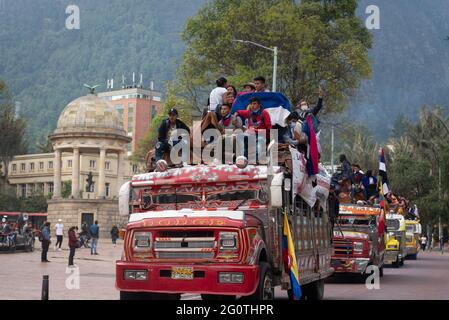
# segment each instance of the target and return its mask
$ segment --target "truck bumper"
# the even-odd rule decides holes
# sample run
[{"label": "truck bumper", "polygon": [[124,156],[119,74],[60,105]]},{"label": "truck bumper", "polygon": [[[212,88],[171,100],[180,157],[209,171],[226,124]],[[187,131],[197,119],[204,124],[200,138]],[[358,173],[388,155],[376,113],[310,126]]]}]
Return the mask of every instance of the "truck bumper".
[{"label": "truck bumper", "polygon": [[[153,264],[116,261],[116,289],[122,291],[137,292],[177,293],[215,294],[245,296],[253,294],[256,290],[259,283],[260,271],[258,266],[246,265],[248,266],[236,265],[212,264],[204,265],[174,264]],[[181,279],[171,279],[171,267],[189,267],[193,268],[194,274],[194,278],[190,280]],[[243,283],[219,283],[219,272],[243,273],[244,277]],[[124,280],[124,274],[125,270],[142,271],[147,271],[147,280]]]},{"label": "truck bumper", "polygon": [[365,273],[367,267],[368,267],[370,260],[369,258],[337,258],[333,257],[331,261],[331,266],[335,269],[335,273],[356,273],[361,274]]},{"label": "truck bumper", "polygon": [[395,250],[387,250],[384,257],[384,264],[391,264],[397,261],[399,256],[399,251]]},{"label": "truck bumper", "polygon": [[418,253],[418,249],[415,247],[407,247],[406,250],[407,257],[409,255],[413,255]]}]

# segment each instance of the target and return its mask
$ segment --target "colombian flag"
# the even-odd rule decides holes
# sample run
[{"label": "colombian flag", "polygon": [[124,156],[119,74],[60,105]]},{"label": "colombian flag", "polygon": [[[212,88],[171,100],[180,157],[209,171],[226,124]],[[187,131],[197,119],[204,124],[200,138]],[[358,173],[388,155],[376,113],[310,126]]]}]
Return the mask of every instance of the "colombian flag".
[{"label": "colombian flag", "polygon": [[284,212],[284,217],[283,240],[283,247],[285,262],[286,272],[289,272],[290,276],[291,286],[294,300],[300,300],[302,294],[301,289],[299,283],[299,279],[298,270],[293,241],[291,235],[287,214],[288,213]]}]

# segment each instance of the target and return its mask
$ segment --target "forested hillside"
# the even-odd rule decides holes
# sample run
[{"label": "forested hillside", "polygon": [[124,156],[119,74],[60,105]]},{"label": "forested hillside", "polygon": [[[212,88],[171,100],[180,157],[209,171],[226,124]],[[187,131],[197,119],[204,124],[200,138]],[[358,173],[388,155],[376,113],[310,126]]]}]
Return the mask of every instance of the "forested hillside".
[{"label": "forested hillside", "polygon": [[[120,85],[123,72],[130,82],[132,72],[143,73],[145,86],[149,86],[150,80],[154,80],[156,89],[163,89],[165,81],[174,78],[177,62],[185,48],[179,37],[187,17],[195,13],[204,0],[134,0],[130,1],[114,0],[79,0],[75,1],[61,0],[1,0],[0,5],[0,78],[6,81],[17,100],[21,102],[21,114],[28,119],[29,142],[32,152],[37,141],[42,141],[48,133],[54,129],[60,112],[68,102],[86,92],[82,83],[103,85],[99,90],[106,90],[106,79],[114,77],[116,86]],[[80,30],[69,30],[65,27],[67,16],[66,7],[71,4],[76,4],[80,10]]]},{"label": "forested hillside", "polygon": [[[114,77],[116,86],[121,84],[121,74],[143,73],[146,85],[153,79],[157,88],[162,89],[164,81],[174,78],[177,64],[185,47],[178,35],[183,29],[187,17],[194,15],[207,0],[134,0],[130,1],[114,0],[1,0],[0,5],[0,78],[6,81],[17,100],[21,102],[23,116],[28,119],[28,134],[31,148],[54,129],[59,113],[69,101],[86,92],[82,83],[103,84],[101,90],[105,89],[106,79]],[[358,15],[364,18],[367,5],[379,5],[381,16],[381,30],[371,30],[374,37],[373,48],[369,53],[373,63],[373,79],[364,82],[358,95],[353,99],[351,117],[363,122],[369,126],[377,138],[384,139],[389,135],[395,119],[401,114],[409,116],[416,115],[423,104],[447,106],[449,99],[449,67],[449,41],[444,40],[449,33],[449,0],[361,0]],[[64,12],[69,4],[77,4],[80,9],[80,30],[67,30],[64,25],[68,15]]]}]

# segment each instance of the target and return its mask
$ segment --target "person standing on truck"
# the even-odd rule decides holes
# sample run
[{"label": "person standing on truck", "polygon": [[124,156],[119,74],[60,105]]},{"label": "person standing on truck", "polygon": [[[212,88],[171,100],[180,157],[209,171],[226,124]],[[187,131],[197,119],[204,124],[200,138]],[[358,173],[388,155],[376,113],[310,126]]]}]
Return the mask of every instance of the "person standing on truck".
[{"label": "person standing on truck", "polygon": [[[61,251],[61,247],[63,240],[63,234],[64,226],[62,222],[62,219],[58,219],[58,223],[55,226],[55,231],[57,239],[56,244],[55,242],[54,250],[57,251],[55,250]],[[59,244],[59,248],[58,246]]]},{"label": "person standing on truck", "polygon": [[269,92],[271,91],[266,88],[266,81],[265,77],[261,76],[258,76],[253,79],[256,91],[257,92]]},{"label": "person standing on truck", "polygon": [[178,118],[179,115],[177,110],[175,108],[171,108],[168,113],[169,118],[163,120],[158,130],[158,141],[156,145],[156,161],[162,159],[164,152],[170,151],[170,149],[183,140],[179,140],[176,136],[176,140],[172,140],[172,134],[176,132],[177,129],[185,129],[190,135],[190,128],[183,122]]},{"label": "person standing on truck", "polygon": [[223,77],[220,77],[216,82],[217,87],[212,90],[209,97],[209,103],[208,110],[211,111],[215,111],[217,107],[218,106],[222,104],[223,104],[223,95],[227,92],[227,87],[228,87],[227,83],[227,79]]},{"label": "person standing on truck", "polygon": [[96,222],[94,224],[90,226],[90,233],[92,238],[91,251],[91,255],[98,255],[97,250],[97,245],[99,237],[99,230],[98,221],[94,221]]},{"label": "person standing on truck", "polygon": [[[245,132],[247,136],[255,135],[256,139],[256,156],[258,159],[262,152],[262,148],[266,148],[266,142],[269,135],[269,131],[272,127],[270,116],[268,112],[262,107],[261,102],[258,97],[252,97],[250,100],[250,110],[238,110],[236,114],[246,120],[247,131]],[[248,143],[245,143],[245,157],[248,158]]]}]

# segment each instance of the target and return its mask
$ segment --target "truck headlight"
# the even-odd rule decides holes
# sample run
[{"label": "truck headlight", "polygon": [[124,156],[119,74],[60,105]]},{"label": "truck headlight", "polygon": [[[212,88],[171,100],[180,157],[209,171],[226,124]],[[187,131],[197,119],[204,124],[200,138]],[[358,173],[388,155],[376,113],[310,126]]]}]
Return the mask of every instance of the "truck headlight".
[{"label": "truck headlight", "polygon": [[150,232],[135,232],[134,234],[133,241],[133,245],[134,251],[149,251],[151,247],[152,237],[152,233]]},{"label": "truck headlight", "polygon": [[148,276],[148,274],[146,270],[125,270],[124,273],[124,280],[131,280],[142,281],[147,280]]},{"label": "truck headlight", "polygon": [[219,237],[219,242],[220,250],[236,250],[238,247],[238,239],[237,241],[238,234],[235,232],[220,232]]},{"label": "truck headlight", "polygon": [[354,252],[363,252],[364,246],[363,242],[354,242]]}]

